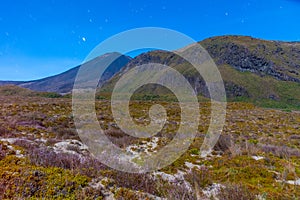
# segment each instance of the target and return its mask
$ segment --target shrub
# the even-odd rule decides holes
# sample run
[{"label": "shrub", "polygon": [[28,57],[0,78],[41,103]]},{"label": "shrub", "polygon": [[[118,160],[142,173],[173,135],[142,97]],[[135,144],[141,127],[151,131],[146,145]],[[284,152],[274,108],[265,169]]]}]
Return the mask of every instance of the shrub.
[{"label": "shrub", "polygon": [[0,144],[0,160],[1,160],[6,156],[6,152],[4,151],[3,146],[4,145]]},{"label": "shrub", "polygon": [[231,145],[231,139],[230,135],[220,135],[220,136],[215,146],[214,145],[214,150],[219,151],[225,152],[228,151]]},{"label": "shrub", "polygon": [[235,199],[244,200],[253,200],[257,199],[257,195],[256,195],[249,190],[246,186],[239,184],[229,184],[222,188],[217,196],[219,199],[226,200],[231,200]]},{"label": "shrub", "polygon": [[296,149],[292,149],[292,148],[286,146],[282,146],[266,145],[260,145],[259,147],[263,152],[267,153],[271,153],[276,156],[282,158],[289,158],[293,156],[298,157],[300,157],[300,151]]},{"label": "shrub", "polygon": [[57,153],[50,149],[41,147],[42,148],[36,148],[28,150],[28,155],[31,162],[32,163],[39,166],[48,167],[58,167],[66,169],[69,169],[88,176],[90,177],[94,177],[98,176],[101,170],[106,169],[108,168],[104,166],[104,165],[97,160],[93,158],[88,156],[84,157],[84,158],[79,155],[66,153],[61,152]]},{"label": "shrub", "polygon": [[203,188],[211,184],[212,184],[212,178],[210,173],[211,173],[209,169],[205,166],[201,166],[200,169],[193,169],[184,176],[187,181],[194,187],[192,188],[196,188],[198,187]]},{"label": "shrub", "polygon": [[111,142],[118,146],[122,148],[127,147],[129,145],[134,144],[137,140],[137,139],[133,137],[122,132],[121,130],[117,129],[110,129],[105,132],[106,136],[107,135]]},{"label": "shrub", "polygon": [[190,191],[184,186],[183,185],[179,185],[167,183],[163,183],[165,184],[161,184],[159,188],[160,188],[161,196],[162,196],[166,199],[175,200],[197,200],[196,193],[195,195],[194,190]]},{"label": "shrub", "polygon": [[141,173],[143,174],[129,173],[118,171],[113,171],[112,173],[106,174],[107,177],[112,179],[116,181],[117,186],[122,187],[129,188],[133,190],[141,191],[146,192],[152,194],[158,194],[157,181],[152,178],[149,174]]}]

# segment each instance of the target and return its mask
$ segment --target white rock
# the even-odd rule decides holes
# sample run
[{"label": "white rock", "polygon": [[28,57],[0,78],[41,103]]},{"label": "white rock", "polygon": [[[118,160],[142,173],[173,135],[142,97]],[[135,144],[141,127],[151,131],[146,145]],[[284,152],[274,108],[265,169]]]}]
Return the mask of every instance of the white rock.
[{"label": "white rock", "polygon": [[200,165],[196,165],[192,163],[188,162],[185,162],[185,165],[190,169],[196,168],[200,169],[202,167]]},{"label": "white rock", "polygon": [[136,144],[128,146],[126,149],[127,152],[131,153],[134,157],[135,158],[139,158],[141,153],[144,153],[148,155],[151,155],[151,152],[156,152],[155,149],[156,147],[157,149],[159,138],[157,137],[153,137],[150,142],[145,142],[142,144],[140,144],[136,145]]},{"label": "white rock", "polygon": [[7,142],[11,144],[13,144],[16,140],[17,142],[17,138],[1,138],[0,141]]},{"label": "white rock", "polygon": [[88,151],[88,147],[79,141],[78,140],[74,140],[68,139],[70,140],[67,140],[54,144],[54,151],[57,153],[62,152],[67,153],[80,155],[79,153],[71,149],[73,148],[78,149],[81,153],[85,151]]},{"label": "white rock", "polygon": [[253,159],[257,161],[260,160],[264,159],[264,157],[260,156],[252,156]]},{"label": "white rock", "polygon": [[217,196],[219,193],[222,187],[223,189],[224,187],[224,186],[220,184],[214,183],[212,185],[207,187],[202,190],[203,194],[208,198],[218,199]]},{"label": "white rock", "polygon": [[285,182],[292,185],[295,185],[300,186],[300,179],[296,180],[289,180]]},{"label": "white rock", "polygon": [[190,183],[185,180],[184,176],[186,173],[182,171],[178,170],[176,174],[168,174],[164,172],[153,172],[154,177],[159,176],[164,180],[169,182],[172,183],[179,183],[180,185],[184,185],[187,190],[192,191],[192,187],[191,187]]}]

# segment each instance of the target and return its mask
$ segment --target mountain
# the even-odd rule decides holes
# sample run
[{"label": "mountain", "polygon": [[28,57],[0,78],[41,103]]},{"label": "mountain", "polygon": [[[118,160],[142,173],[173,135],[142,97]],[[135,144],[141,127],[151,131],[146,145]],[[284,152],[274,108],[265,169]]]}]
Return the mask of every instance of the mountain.
[{"label": "mountain", "polygon": [[[29,81],[0,81],[0,85],[15,85],[36,91],[50,92],[63,93],[67,93],[71,92],[77,73],[81,65],[67,71],[57,75],[37,80]],[[124,66],[132,59],[127,56],[121,56],[113,62],[106,70],[103,74],[100,80],[99,85],[100,85],[104,82],[109,79]],[[90,61],[84,64],[94,65],[101,64],[105,57],[109,56],[113,56],[117,53],[110,53],[97,57]]]},{"label": "mountain", "polygon": [[299,72],[300,66],[300,42],[290,42],[268,41],[261,40],[250,37],[238,36],[226,36],[224,37],[220,37],[210,38],[200,42],[214,59],[217,65],[229,65],[240,71],[249,71],[262,76],[269,75],[279,80],[296,82],[300,83],[300,76]]},{"label": "mountain", "polygon": [[[253,103],[260,106],[293,109],[300,109],[300,42],[294,42],[268,41],[245,36],[219,36],[206,39],[199,42],[208,52],[215,62],[222,76],[225,86],[228,101],[244,101]],[[209,94],[205,84],[200,74],[188,63],[182,58],[171,52],[157,50],[141,54],[133,59],[126,56],[121,56],[106,70],[99,83],[101,87],[102,94],[109,95],[118,79],[128,70],[138,65],[149,63],[158,63],[170,66],[179,71],[190,83],[201,99],[207,100]],[[0,81],[0,85],[4,85],[11,84],[37,91],[41,91],[63,93],[68,93],[72,90],[74,81],[80,65],[76,67],[58,75],[38,80],[21,82],[5,81]],[[136,98],[143,99],[157,99],[172,100],[176,97],[169,90],[161,86],[152,84],[141,87],[136,93]],[[111,53],[96,58],[87,63],[92,70],[94,65],[102,65],[106,56],[117,54]]]},{"label": "mountain", "polygon": [[[229,101],[245,101],[254,103],[261,106],[285,108],[300,108],[300,42],[290,42],[268,41],[245,36],[220,36],[207,39],[199,42],[208,52],[216,63],[224,81],[227,97]],[[111,90],[120,77],[127,71],[135,66],[148,63],[158,63],[167,65],[174,68],[184,75],[196,91],[199,96],[209,97],[208,91],[202,78],[191,65],[182,58],[171,52],[167,52],[158,50],[141,54],[130,61],[124,68],[105,84],[101,91],[107,92]],[[144,93],[144,98],[151,98],[149,91],[157,98],[168,98],[173,95],[165,88],[158,85],[147,85],[139,90],[140,93]]]}]

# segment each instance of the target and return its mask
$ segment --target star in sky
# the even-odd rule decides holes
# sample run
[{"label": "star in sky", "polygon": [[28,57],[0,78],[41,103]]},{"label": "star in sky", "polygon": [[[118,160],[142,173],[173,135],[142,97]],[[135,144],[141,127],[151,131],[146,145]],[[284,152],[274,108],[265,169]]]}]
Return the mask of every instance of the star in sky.
[{"label": "star in sky", "polygon": [[[299,20],[300,0],[285,0],[261,1],[253,0],[223,1],[219,0],[205,1],[194,0],[190,1],[163,0],[143,1],[139,0],[119,1],[80,0],[76,1],[45,1],[27,0],[25,1],[2,1],[0,8],[0,53],[0,80],[28,80],[40,78],[69,69],[81,63],[93,48],[106,39],[116,34],[130,29],[142,27],[160,27],[172,29],[183,33],[197,41],[213,36],[228,35],[245,35],[268,40],[299,41],[300,31]],[[14,74],[17,63],[20,74]]]}]

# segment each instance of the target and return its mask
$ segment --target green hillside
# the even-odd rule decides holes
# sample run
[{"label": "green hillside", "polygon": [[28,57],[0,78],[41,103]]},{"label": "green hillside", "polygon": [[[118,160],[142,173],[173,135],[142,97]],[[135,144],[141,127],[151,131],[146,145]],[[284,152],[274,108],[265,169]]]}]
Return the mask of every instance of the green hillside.
[{"label": "green hillside", "polygon": [[39,92],[33,91],[28,89],[13,85],[3,85],[5,86],[0,86],[0,96],[13,96],[30,97],[39,97],[56,98],[61,97],[63,96],[57,93],[51,92]]},{"label": "green hillside", "polygon": [[[243,36],[224,36],[206,39],[200,43],[209,53],[214,60],[218,67],[222,76],[225,86],[227,97],[229,101],[242,101],[251,102],[259,106],[286,109],[300,109],[300,43],[269,41],[261,40]],[[120,76],[127,70],[139,65],[149,63],[156,63],[165,64],[174,68],[184,75],[185,77],[196,90],[201,100],[209,99],[209,94],[202,78],[191,65],[182,58],[171,52],[159,51],[153,51],[139,55],[135,58],[125,67],[101,88],[101,92],[97,97],[102,98],[110,93]],[[158,99],[167,100],[174,100],[175,96],[167,89],[158,85],[146,85],[138,90],[133,98],[148,100]]]}]

